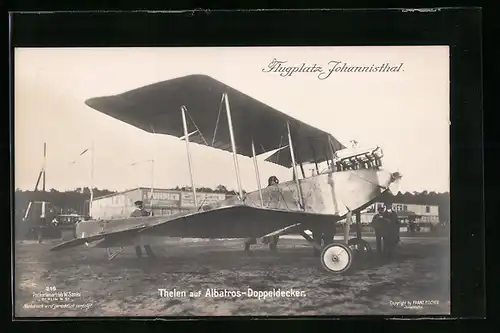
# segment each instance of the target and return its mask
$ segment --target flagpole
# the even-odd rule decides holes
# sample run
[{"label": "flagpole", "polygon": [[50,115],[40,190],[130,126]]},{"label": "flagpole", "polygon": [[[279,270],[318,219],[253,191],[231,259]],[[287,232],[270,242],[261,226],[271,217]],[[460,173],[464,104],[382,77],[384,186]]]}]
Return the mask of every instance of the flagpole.
[{"label": "flagpole", "polygon": [[46,166],[46,150],[47,152],[46,146],[46,142],[44,142],[44,149],[43,158],[43,162],[42,173],[43,171],[42,178],[42,191],[45,192],[46,190],[45,176]]},{"label": "flagpole", "polygon": [[94,142],[92,139],[91,148],[91,165],[90,184],[90,189],[89,187],[90,192],[89,211],[89,216],[92,217],[92,209],[93,193],[94,173]]},{"label": "flagpole", "polygon": [[154,183],[154,178],[155,164],[155,160],[154,157],[151,161],[151,184],[150,197],[151,213],[150,211],[151,217],[153,214],[153,201]]}]

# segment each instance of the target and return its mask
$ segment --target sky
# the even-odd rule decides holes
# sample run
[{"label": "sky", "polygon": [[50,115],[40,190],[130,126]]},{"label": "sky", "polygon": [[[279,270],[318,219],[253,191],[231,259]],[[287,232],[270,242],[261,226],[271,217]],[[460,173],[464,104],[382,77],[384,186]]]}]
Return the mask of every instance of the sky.
[{"label": "sky", "polygon": [[[285,47],[199,48],[21,48],[15,49],[14,94],[15,188],[33,190],[43,162],[43,142],[47,143],[46,188],[66,190],[89,186],[119,191],[140,186],[164,188],[191,185],[184,142],[174,137],[148,133],[89,108],[83,103],[88,98],[117,94],[149,84],[191,74],[206,74],[291,116],[330,133],[346,145],[354,139],[363,147],[381,146],[384,153],[383,168],[403,174],[399,191],[449,191],[449,51],[447,46],[400,46],[396,47]],[[232,153],[192,144],[191,151],[196,186],[214,187],[222,183],[232,190],[237,188]],[[297,72],[288,77],[268,70],[273,59],[284,62],[281,66],[320,65],[327,74],[337,61],[352,66],[380,66],[384,64],[400,67],[398,72],[335,72],[321,80],[317,73]],[[259,168],[263,187],[269,175],[275,175],[282,181],[292,179],[292,170],[262,161],[268,155],[259,157]],[[240,155],[239,163],[243,188],[249,191],[257,188],[253,160]],[[94,153],[79,154],[94,145]]]}]

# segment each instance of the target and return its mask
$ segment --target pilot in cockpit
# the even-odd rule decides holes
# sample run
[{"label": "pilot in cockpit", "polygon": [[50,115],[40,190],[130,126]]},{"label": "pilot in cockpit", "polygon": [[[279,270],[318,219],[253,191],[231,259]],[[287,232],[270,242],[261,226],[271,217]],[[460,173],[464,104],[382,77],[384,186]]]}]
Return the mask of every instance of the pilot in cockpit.
[{"label": "pilot in cockpit", "polygon": [[279,183],[279,181],[277,177],[275,176],[271,176],[270,178],[269,176],[268,182],[268,186],[278,185]]},{"label": "pilot in cockpit", "polygon": [[[131,217],[141,217],[150,216],[150,213],[145,210],[143,205],[143,201],[138,201],[134,202],[136,209],[132,212]],[[144,248],[145,250],[147,255],[151,258],[155,258],[155,255],[150,245],[145,243]],[[142,251],[141,246],[136,246],[135,249],[137,257],[140,258],[142,257]]]}]

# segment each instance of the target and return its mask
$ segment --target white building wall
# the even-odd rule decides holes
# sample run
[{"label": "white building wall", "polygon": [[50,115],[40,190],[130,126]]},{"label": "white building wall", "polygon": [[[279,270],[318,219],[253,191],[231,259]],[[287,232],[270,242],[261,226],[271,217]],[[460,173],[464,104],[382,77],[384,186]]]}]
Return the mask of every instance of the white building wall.
[{"label": "white building wall", "polygon": [[92,218],[97,219],[119,219],[129,217],[135,209],[134,202],[141,199],[141,194],[139,190],[134,190],[132,191],[126,192],[95,199],[92,203]]},{"label": "white building wall", "polygon": [[[194,207],[193,193],[188,191],[181,191],[161,189],[153,189],[153,198],[151,198],[151,189],[144,188],[141,188],[100,198],[93,199],[92,216],[95,219],[119,219],[129,217],[135,209],[134,201],[142,200],[147,211],[151,210],[151,203],[154,216],[177,214],[182,211],[193,209]],[[212,204],[227,198],[226,194],[214,193],[197,193],[197,200],[198,204]]]},{"label": "white building wall", "polygon": [[[408,211],[413,212],[417,215],[439,216],[439,206],[435,205],[427,205],[407,204],[393,203],[391,208],[395,211]],[[376,207],[383,204],[378,202],[371,205],[364,210],[367,211],[371,211],[376,212]]]},{"label": "white building wall", "polygon": [[[413,212],[416,216],[416,222],[429,223],[439,223],[439,206],[435,205],[426,205],[408,204],[392,203],[392,210],[399,212]],[[375,213],[378,206],[384,203],[375,203],[370,206],[366,208],[364,212],[361,215],[361,221],[363,224],[370,223]]]}]

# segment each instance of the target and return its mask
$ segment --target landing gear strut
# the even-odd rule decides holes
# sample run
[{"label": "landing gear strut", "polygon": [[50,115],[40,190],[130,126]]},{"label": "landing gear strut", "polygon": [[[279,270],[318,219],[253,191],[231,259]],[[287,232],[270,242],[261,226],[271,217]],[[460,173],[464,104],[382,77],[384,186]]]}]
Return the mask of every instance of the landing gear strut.
[{"label": "landing gear strut", "polygon": [[[144,248],[148,257],[151,258],[156,258],[156,256],[152,250],[150,245],[144,245]],[[142,251],[141,246],[137,246],[135,247],[136,255],[138,258],[142,258]]]},{"label": "landing gear strut", "polygon": [[371,247],[368,242],[362,239],[361,228],[361,215],[359,211],[355,214],[356,218],[356,238],[349,239],[348,244],[349,248],[354,252],[355,252],[357,257],[363,260],[368,258],[372,251]]},{"label": "landing gear strut", "polygon": [[[313,239],[302,230],[301,234],[307,241],[311,243],[314,248],[314,254],[319,255],[323,267],[328,271],[337,274],[345,273],[350,269],[353,262],[354,257],[363,260],[367,258],[371,252],[371,248],[369,244],[361,238],[361,216],[359,211],[355,213],[356,219],[356,238],[349,239],[350,231],[350,226],[352,222],[352,212],[348,212],[346,216],[346,221],[344,227],[344,243],[334,243],[329,244],[333,239],[333,235],[328,235],[317,230],[313,232]],[[322,239],[324,242],[324,247],[321,246]]]},{"label": "landing gear strut", "polygon": [[249,238],[245,240],[244,244],[244,248],[246,253],[248,254],[252,253],[250,251],[250,245],[253,245],[257,243],[255,238]]},{"label": "landing gear strut", "polygon": [[352,252],[349,247],[343,244],[337,243],[332,243],[327,245],[323,247],[317,242],[318,238],[315,236],[316,240],[312,238],[306,233],[302,230],[300,233],[314,248],[314,252],[315,254],[319,253],[322,266],[328,271],[332,273],[339,274],[345,273],[350,269],[352,262],[353,256]]},{"label": "landing gear strut", "polygon": [[[269,249],[273,252],[277,252],[277,244],[279,240],[279,236],[270,236],[262,239],[262,242],[269,245]],[[254,238],[249,238],[245,240],[244,245],[245,252],[250,253],[250,246],[256,244],[257,244],[257,240]]]}]

